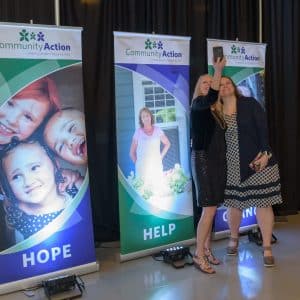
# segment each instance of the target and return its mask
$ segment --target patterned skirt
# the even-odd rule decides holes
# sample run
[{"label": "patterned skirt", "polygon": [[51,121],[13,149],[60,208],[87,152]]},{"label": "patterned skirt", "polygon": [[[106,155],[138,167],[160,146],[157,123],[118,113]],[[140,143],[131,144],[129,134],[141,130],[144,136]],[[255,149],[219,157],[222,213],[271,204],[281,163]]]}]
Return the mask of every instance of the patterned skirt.
[{"label": "patterned skirt", "polygon": [[229,116],[225,115],[226,122],[228,127],[225,136],[227,147],[226,160],[227,158],[227,180],[226,184],[224,206],[238,208],[242,210],[251,207],[268,207],[273,205],[282,203],[280,181],[278,165],[269,166],[260,172],[254,174],[241,183],[240,176],[240,160],[239,155],[238,132],[236,118],[236,114],[234,114]]}]

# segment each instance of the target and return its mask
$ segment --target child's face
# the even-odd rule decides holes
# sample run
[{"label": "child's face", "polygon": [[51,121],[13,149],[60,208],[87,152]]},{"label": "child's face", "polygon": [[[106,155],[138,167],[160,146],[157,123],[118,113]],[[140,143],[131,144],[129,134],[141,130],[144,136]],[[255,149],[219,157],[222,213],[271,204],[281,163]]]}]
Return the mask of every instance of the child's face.
[{"label": "child's face", "polygon": [[20,141],[29,137],[33,132],[41,123],[45,117],[49,110],[49,102],[45,100],[27,99],[14,99],[12,98],[3,105],[0,110],[0,144],[8,144],[14,136],[18,137]]},{"label": "child's face", "polygon": [[47,124],[44,132],[44,136],[46,141],[50,148],[58,154],[62,158],[67,161],[76,165],[82,165],[87,163],[87,149],[85,131],[84,113],[76,110],[64,110],[57,113],[51,118]]},{"label": "child's face", "polygon": [[54,167],[52,162],[42,147],[37,143],[32,144],[21,144],[14,149],[3,159],[3,167],[10,186],[16,198],[25,204],[42,204],[56,187],[54,172]]},{"label": "child's face", "polygon": [[144,125],[145,126],[150,126],[151,124],[151,116],[148,112],[144,111],[141,114],[141,118],[142,122]]}]

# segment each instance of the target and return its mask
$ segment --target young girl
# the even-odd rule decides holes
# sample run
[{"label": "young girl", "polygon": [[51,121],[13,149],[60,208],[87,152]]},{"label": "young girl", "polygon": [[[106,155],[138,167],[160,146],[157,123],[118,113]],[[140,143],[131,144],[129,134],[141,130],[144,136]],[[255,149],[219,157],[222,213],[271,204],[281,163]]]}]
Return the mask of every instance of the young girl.
[{"label": "young girl", "polygon": [[29,85],[7,101],[4,104],[0,109],[0,150],[4,145],[9,144],[13,137],[15,137],[19,140],[26,140],[39,126],[48,115],[60,109],[60,103],[56,87],[54,81],[48,77],[44,77]]},{"label": "young girl", "polygon": [[46,125],[44,132],[44,138],[48,146],[59,156],[66,161],[72,164],[77,165],[87,165],[87,152],[86,137],[84,115],[82,112],[75,109],[69,108],[71,109],[64,109],[54,114],[49,120]]},{"label": "young girl", "polygon": [[71,198],[67,193],[59,191],[58,184],[63,181],[62,176],[59,172],[55,160],[51,156],[50,152],[37,141],[31,141],[29,142],[21,142],[11,143],[10,148],[6,150],[1,159],[1,180],[4,193],[8,199],[6,207],[6,217],[8,225],[22,234],[25,239],[41,229],[55,219],[63,210],[68,202]]}]

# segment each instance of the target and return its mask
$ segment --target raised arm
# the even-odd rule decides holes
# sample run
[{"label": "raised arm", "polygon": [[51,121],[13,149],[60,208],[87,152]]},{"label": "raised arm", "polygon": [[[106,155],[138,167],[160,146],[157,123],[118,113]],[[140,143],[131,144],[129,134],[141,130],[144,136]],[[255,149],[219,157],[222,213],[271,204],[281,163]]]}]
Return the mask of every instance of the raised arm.
[{"label": "raised arm", "polygon": [[209,107],[217,101],[220,82],[222,74],[222,71],[226,63],[226,60],[224,56],[223,59],[218,58],[216,62],[214,64],[214,74],[211,80],[210,87],[210,89],[205,93],[201,90],[201,86],[200,86],[202,81],[200,77],[195,88],[191,109],[194,110],[201,110],[209,108]]},{"label": "raised arm", "polygon": [[216,102],[218,98],[218,90],[213,90],[215,89],[210,88],[207,95],[202,95],[195,98],[194,98],[192,103],[191,110],[198,111],[200,111],[208,108]]}]

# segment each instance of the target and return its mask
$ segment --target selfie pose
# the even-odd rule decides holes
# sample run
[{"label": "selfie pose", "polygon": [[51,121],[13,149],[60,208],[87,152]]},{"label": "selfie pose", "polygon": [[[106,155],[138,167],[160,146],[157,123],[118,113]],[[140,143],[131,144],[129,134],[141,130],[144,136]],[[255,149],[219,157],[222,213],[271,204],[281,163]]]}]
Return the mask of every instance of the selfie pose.
[{"label": "selfie pose", "polygon": [[263,243],[263,252],[264,266],[269,267],[274,266],[274,258],[272,254],[271,243],[274,218],[272,205],[282,203],[280,187],[279,169],[273,154],[269,145],[268,136],[267,122],[264,110],[254,98],[241,96],[239,94],[236,86],[230,77],[222,77],[221,81],[219,94],[223,103],[223,111],[227,127],[225,136],[227,148],[226,154],[227,158],[227,180],[224,205],[228,208],[228,221],[231,235],[227,251],[227,255],[237,255],[238,251],[238,242],[239,230],[243,209],[251,207],[256,207],[256,215],[259,226],[262,233]]},{"label": "selfie pose", "polygon": [[220,264],[220,260],[213,255],[210,244],[213,219],[215,215],[217,207],[223,202],[226,179],[225,133],[226,125],[222,116],[222,105],[218,99],[218,92],[222,71],[225,65],[225,59],[218,58],[214,65],[215,72],[213,77],[207,74],[200,76],[196,85],[191,106],[191,128],[192,150],[191,158],[192,174],[196,190],[197,208],[202,207],[202,214],[197,226],[197,242],[195,255],[193,259],[196,267],[205,273],[211,274],[216,272],[211,265],[216,265]]}]

